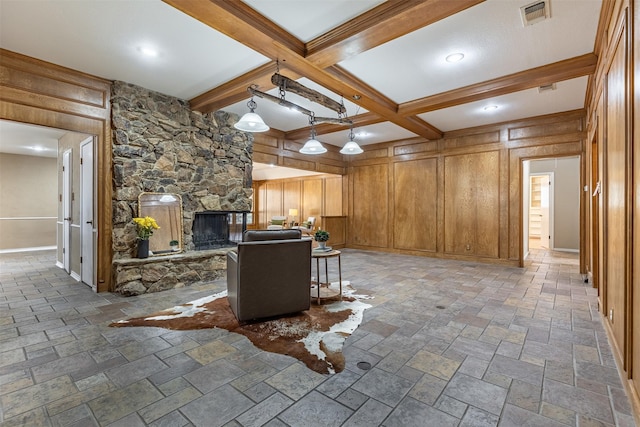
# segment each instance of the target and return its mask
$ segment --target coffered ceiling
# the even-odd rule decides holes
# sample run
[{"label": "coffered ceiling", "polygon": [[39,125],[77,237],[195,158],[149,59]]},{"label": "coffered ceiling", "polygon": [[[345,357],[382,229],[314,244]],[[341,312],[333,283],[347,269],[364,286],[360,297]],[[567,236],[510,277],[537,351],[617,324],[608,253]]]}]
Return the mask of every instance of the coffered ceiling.
[{"label": "coffered ceiling", "polygon": [[[594,47],[602,0],[544,0],[551,16],[533,25],[524,25],[520,8],[533,3],[528,0],[389,0],[209,0],[0,0],[0,47],[108,79],[125,81],[191,101],[192,108],[206,112],[221,109],[242,115],[247,112],[248,86],[256,84],[259,90],[280,96],[269,80],[279,64],[280,73],[345,104],[348,116],[355,122],[356,141],[363,145],[417,136],[436,140],[446,131],[584,108],[589,75],[595,70]],[[282,130],[289,139],[303,141],[309,138],[308,116],[256,97],[257,111],[272,128]],[[326,124],[317,126],[320,141],[341,147],[347,140],[348,128]],[[288,92],[286,99],[313,111],[318,116],[336,117],[335,112]],[[444,58],[453,53],[465,54],[460,62],[447,62]],[[551,91],[538,89],[553,84]]]}]

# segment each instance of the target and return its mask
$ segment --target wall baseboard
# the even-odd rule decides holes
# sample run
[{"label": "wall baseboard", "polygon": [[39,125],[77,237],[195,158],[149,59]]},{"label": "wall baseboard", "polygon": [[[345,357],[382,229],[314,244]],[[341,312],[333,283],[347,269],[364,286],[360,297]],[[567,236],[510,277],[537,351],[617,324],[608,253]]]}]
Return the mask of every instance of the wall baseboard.
[{"label": "wall baseboard", "polygon": [[579,249],[560,248],[559,248],[554,248],[551,250],[563,252],[579,253]]},{"label": "wall baseboard", "polygon": [[81,276],[77,273],[73,271],[71,271],[70,276],[72,278],[79,282],[81,281]]},{"label": "wall baseboard", "polygon": [[27,252],[55,250],[58,247],[54,246],[44,246],[42,247],[19,248],[7,249],[0,250],[0,254],[3,253],[10,253]]}]

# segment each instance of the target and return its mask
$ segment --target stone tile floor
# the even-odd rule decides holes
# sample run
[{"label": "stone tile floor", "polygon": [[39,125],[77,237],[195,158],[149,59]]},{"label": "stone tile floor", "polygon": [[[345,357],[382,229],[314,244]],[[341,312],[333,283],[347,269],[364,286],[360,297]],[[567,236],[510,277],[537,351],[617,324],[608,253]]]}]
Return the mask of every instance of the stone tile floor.
[{"label": "stone tile floor", "polygon": [[[634,421],[597,308],[596,291],[582,281],[576,255],[535,250],[525,269],[355,250],[343,250],[343,275],[359,292],[375,296],[362,324],[348,340],[344,350],[348,366],[342,373],[330,376],[319,375],[290,357],[259,351],[244,337],[221,330],[173,331],[157,328],[108,328],[109,322],[162,309],[223,290],[225,280],[178,290],[127,298],[113,294],[96,294],[54,266],[54,252],[0,254],[0,425],[9,426],[307,426],[634,426]],[[370,362],[370,370],[359,369],[358,362]]]}]

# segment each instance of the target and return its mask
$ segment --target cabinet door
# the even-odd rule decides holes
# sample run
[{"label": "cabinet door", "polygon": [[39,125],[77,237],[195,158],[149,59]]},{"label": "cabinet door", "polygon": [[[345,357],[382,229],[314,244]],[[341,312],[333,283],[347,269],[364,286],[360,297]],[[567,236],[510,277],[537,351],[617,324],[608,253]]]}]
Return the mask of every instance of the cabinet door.
[{"label": "cabinet door", "polygon": [[437,206],[437,159],[423,159],[411,161],[394,163],[394,248],[427,251],[436,252]]}]

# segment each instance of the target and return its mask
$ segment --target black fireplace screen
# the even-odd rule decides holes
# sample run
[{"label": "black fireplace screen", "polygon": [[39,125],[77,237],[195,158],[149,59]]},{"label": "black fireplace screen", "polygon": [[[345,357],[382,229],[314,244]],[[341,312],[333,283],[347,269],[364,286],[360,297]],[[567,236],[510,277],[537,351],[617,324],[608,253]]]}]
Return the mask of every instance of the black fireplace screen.
[{"label": "black fireplace screen", "polygon": [[247,216],[247,212],[229,211],[205,211],[195,213],[192,231],[194,245],[196,250],[203,250],[220,248],[234,246],[242,240],[242,232],[246,230]]}]

